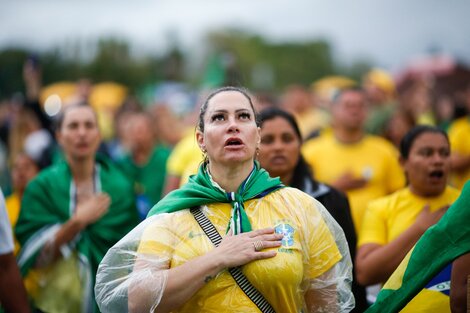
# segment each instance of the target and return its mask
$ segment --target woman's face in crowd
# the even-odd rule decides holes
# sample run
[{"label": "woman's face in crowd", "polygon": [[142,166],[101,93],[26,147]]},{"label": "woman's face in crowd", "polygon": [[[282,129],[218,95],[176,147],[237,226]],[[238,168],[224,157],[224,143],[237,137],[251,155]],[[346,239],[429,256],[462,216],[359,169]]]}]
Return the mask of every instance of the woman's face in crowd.
[{"label": "woman's face in crowd", "polygon": [[264,122],[261,128],[261,141],[259,157],[258,158],[260,165],[268,171],[271,177],[282,176],[293,171],[299,159],[301,142],[291,125],[283,117],[276,117],[272,119],[264,121]]},{"label": "woman's face in crowd", "polygon": [[206,150],[209,160],[213,164],[217,163],[228,165],[234,162],[252,162],[260,139],[259,135],[259,131],[255,121],[255,115],[248,99],[242,93],[235,91],[224,91],[215,95],[209,102],[204,117],[204,132],[197,131],[196,136],[201,149]]},{"label": "woman's face in crowd", "polygon": [[80,106],[66,109],[62,125],[57,134],[58,140],[66,155],[74,159],[79,159],[93,157],[97,150],[101,139],[100,132],[97,123],[96,115],[90,107],[84,106]]},{"label": "woman's face in crowd", "polygon": [[408,178],[411,190],[415,193],[421,196],[436,196],[442,193],[446,187],[448,174],[450,169],[450,149],[449,144],[444,136],[438,133],[427,132],[419,135],[412,144],[409,154],[408,159],[401,161]]}]

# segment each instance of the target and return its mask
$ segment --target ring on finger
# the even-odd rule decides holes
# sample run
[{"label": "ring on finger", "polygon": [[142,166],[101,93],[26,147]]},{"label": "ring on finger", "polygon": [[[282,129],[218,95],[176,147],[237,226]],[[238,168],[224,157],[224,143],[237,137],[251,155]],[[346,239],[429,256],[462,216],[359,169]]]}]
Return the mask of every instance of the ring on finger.
[{"label": "ring on finger", "polygon": [[260,251],[264,249],[264,246],[262,241],[258,240],[258,241],[253,242],[253,244],[255,251]]}]

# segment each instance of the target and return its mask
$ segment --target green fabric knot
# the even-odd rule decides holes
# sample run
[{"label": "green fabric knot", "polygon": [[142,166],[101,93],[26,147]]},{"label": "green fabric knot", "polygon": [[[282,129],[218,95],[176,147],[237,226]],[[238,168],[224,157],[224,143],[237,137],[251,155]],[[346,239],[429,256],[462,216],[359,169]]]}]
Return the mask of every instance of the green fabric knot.
[{"label": "green fabric knot", "polygon": [[271,192],[285,186],[281,182],[279,178],[271,178],[267,172],[260,167],[259,163],[255,161],[253,169],[248,177],[245,179],[236,192],[227,193],[215,182],[213,181],[207,168],[207,163],[204,163],[200,166],[197,174],[190,177],[188,183],[170,193],[156,204],[149,212],[148,217],[156,214],[165,213],[170,213],[202,205],[213,203],[230,203],[232,207],[231,219],[227,227],[227,232],[230,228],[234,234],[251,231],[251,224],[244,208],[244,202],[254,198],[263,197]]}]

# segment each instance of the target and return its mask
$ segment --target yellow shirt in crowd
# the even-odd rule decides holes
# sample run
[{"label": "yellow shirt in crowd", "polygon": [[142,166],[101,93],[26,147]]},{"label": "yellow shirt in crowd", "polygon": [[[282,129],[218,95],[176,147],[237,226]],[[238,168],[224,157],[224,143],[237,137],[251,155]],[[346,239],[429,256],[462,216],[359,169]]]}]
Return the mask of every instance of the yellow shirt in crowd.
[{"label": "yellow shirt in crowd", "polygon": [[314,177],[319,181],[331,184],[343,175],[348,172],[352,173],[356,178],[366,178],[368,181],[364,187],[348,191],[346,192],[349,199],[354,224],[357,233],[359,232],[364,213],[370,201],[381,197],[391,193],[405,186],[405,178],[401,167],[398,161],[398,154],[395,148],[386,140],[376,136],[366,135],[359,142],[352,144],[343,144],[336,139],[333,133],[325,133],[319,137],[308,141],[304,144],[302,152],[305,159],[312,169]]},{"label": "yellow shirt in crowd", "polygon": [[[179,177],[183,177],[188,167],[193,164],[199,164],[202,160],[202,153],[197,143],[195,135],[194,130],[187,133],[174,148],[171,153],[167,161],[167,175],[170,175]],[[196,170],[197,173],[197,167]]]},{"label": "yellow shirt in crowd", "polygon": [[[5,199],[5,203],[7,212],[12,229],[14,229],[18,219],[20,211],[21,201],[18,194],[17,193],[13,193]],[[15,237],[14,240],[15,244],[14,251],[15,256],[19,251],[20,247],[19,243]]]},{"label": "yellow shirt in crowd", "polygon": [[[317,208],[320,204],[309,196],[293,188],[284,188],[269,194],[261,199],[256,199],[245,202],[245,209],[250,219],[253,229],[272,227],[283,230],[284,236],[281,247],[277,249],[277,255],[273,258],[254,261],[243,266],[243,272],[250,281],[265,297],[277,312],[300,312],[304,305],[305,283],[323,274],[341,259],[341,255],[330,232]],[[138,253],[156,256],[157,260],[162,260],[167,268],[176,267],[213,249],[213,245],[187,209],[164,216],[164,222],[155,223],[148,226],[142,237]],[[226,269],[207,283],[182,306],[177,312],[259,312],[259,310],[237,285]],[[224,237],[230,217],[231,204],[209,204],[204,212],[220,233]]]},{"label": "yellow shirt in crowd", "polygon": [[[430,198],[426,198],[420,197],[412,193],[409,188],[402,189],[390,195],[371,202],[368,207],[364,218],[361,231],[358,240],[358,246],[370,243],[385,245],[391,242],[408,229],[416,220],[425,205],[429,204],[431,213],[445,206],[450,206],[458,197],[460,193],[458,189],[448,186],[442,194],[436,197]],[[449,297],[441,292],[430,289],[423,289],[413,300],[409,302],[402,312],[450,312]]]},{"label": "yellow shirt in crowd", "polygon": [[[451,124],[448,133],[449,138],[451,146],[451,152],[459,155],[466,156],[470,156],[470,117],[462,117]],[[465,170],[460,172],[453,172],[451,176],[451,184],[457,188],[462,189],[465,182],[470,179],[470,167]]]}]

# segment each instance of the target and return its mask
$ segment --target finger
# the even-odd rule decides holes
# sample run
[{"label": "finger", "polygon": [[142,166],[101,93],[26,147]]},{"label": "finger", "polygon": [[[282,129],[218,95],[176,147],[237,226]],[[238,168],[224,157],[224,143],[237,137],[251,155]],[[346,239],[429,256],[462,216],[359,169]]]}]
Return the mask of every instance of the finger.
[{"label": "finger", "polygon": [[282,242],[280,241],[263,241],[263,250],[266,249],[271,248],[278,247],[282,245]]},{"label": "finger", "polygon": [[280,241],[285,236],[282,234],[275,233],[273,234],[263,235],[252,238],[254,239],[264,241]]},{"label": "finger", "polygon": [[254,238],[254,237],[266,234],[271,234],[275,232],[274,228],[263,228],[265,229],[260,229],[252,231],[248,233],[247,233],[250,238]]},{"label": "finger", "polygon": [[264,259],[271,258],[277,255],[277,252],[272,250],[270,251],[262,252],[258,252],[255,254],[254,255],[254,259],[260,260],[258,259]]}]

